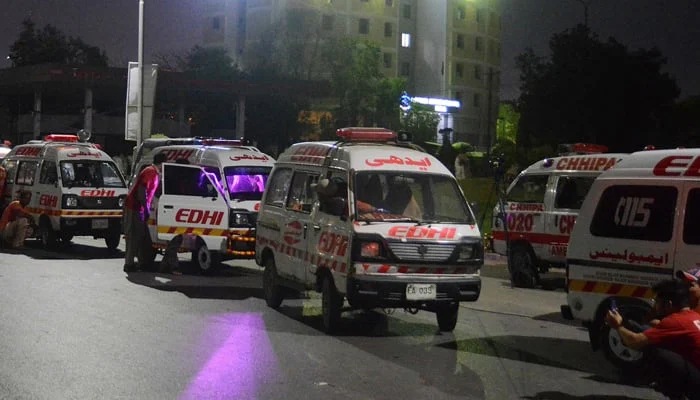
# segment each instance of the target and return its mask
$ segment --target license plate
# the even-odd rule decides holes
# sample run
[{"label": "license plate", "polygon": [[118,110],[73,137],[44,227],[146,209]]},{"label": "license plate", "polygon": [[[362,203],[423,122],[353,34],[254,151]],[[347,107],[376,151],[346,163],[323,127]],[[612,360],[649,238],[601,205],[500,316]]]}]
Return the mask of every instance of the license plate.
[{"label": "license plate", "polygon": [[107,219],[93,219],[91,223],[92,223],[92,229],[107,229],[109,224]]},{"label": "license plate", "polygon": [[436,284],[407,284],[406,289],[406,300],[427,300],[436,299]]}]

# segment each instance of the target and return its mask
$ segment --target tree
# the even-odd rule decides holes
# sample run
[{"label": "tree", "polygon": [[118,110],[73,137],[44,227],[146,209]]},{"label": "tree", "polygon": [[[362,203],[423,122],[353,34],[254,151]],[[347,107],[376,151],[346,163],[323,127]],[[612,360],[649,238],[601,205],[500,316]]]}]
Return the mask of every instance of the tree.
[{"label": "tree", "polygon": [[[422,145],[426,142],[434,141],[436,136],[438,123],[440,119],[439,115],[428,106],[414,103],[404,119],[402,121],[402,129],[411,133],[413,142]],[[394,109],[397,108],[395,100],[394,105]]]},{"label": "tree", "polygon": [[538,56],[530,48],[516,58],[521,77],[521,94],[518,101],[521,117],[517,142],[519,148],[524,149],[545,146],[555,148],[558,143],[584,142],[604,144],[614,151],[631,151],[641,149],[646,144],[664,142],[664,134],[674,102],[679,92],[674,80],[661,70],[666,61],[658,49],[630,51],[623,45],[611,38],[604,42],[582,24],[572,29],[554,35],[550,42],[551,55],[549,59]]},{"label": "tree", "polygon": [[25,19],[22,23],[23,28],[17,40],[11,45],[9,58],[11,59],[13,67],[50,63],[54,63],[70,65],[107,66],[108,60],[105,52],[94,46],[88,45],[79,38],[68,37],[55,27],[47,24],[42,30],[35,29],[35,23],[30,19]]},{"label": "tree", "polygon": [[519,127],[520,113],[516,111],[514,104],[507,102],[503,102],[499,107],[496,131],[496,140],[501,142],[501,140],[510,142],[514,144],[516,143],[517,135]]}]

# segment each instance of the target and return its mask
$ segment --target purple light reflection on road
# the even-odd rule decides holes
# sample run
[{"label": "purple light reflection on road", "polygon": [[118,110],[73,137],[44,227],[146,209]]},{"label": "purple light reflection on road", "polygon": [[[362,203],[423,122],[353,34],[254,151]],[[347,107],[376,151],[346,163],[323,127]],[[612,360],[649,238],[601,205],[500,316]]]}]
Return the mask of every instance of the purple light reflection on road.
[{"label": "purple light reflection on road", "polygon": [[265,330],[264,322],[260,314],[248,313],[244,314],[229,314],[215,317],[217,321],[212,321],[204,332],[206,336],[217,335],[229,335],[199,371],[179,399],[255,399],[261,386],[265,385],[269,379],[277,376],[278,368],[277,359]]}]

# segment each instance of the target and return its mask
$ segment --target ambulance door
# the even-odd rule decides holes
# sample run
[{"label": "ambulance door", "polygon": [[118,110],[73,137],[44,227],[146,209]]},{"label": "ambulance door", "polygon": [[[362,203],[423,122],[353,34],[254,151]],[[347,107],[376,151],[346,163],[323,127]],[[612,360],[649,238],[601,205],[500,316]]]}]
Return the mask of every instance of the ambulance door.
[{"label": "ambulance door", "polygon": [[35,185],[37,182],[38,161],[23,160],[18,162],[17,173],[13,188],[13,192],[9,193],[12,197],[11,201],[18,198],[17,193],[20,191],[27,191],[31,192],[32,196],[31,200],[28,206],[31,210],[33,214],[38,214],[37,211],[39,207],[41,194]]},{"label": "ambulance door", "polygon": [[343,294],[346,290],[346,277],[350,247],[350,234],[347,214],[348,194],[348,173],[337,171],[322,177],[330,180],[335,190],[334,194],[328,196],[318,195],[312,216],[312,221],[308,230],[308,251],[310,259],[306,266],[307,280],[316,275],[317,267],[322,266],[329,268],[333,274],[336,287]]},{"label": "ambulance door", "polygon": [[543,235],[545,219],[545,196],[550,180],[550,175],[542,174],[527,174],[519,176],[518,180],[510,187],[507,196],[506,208],[508,236],[511,244],[515,242],[528,243],[532,248],[537,256],[540,257],[544,243],[542,239]]},{"label": "ambulance door", "polygon": [[313,230],[311,226],[311,215],[316,199],[316,193],[311,186],[318,181],[319,172],[311,170],[297,170],[293,175],[285,206],[286,210],[282,228],[282,254],[283,264],[281,268],[283,274],[301,283],[305,283],[307,278],[307,266],[309,261],[308,246],[311,239],[310,230]]},{"label": "ambulance door", "polygon": [[8,204],[14,200],[13,190],[15,186],[15,180],[17,169],[17,165],[18,163],[16,159],[12,159],[8,160],[7,159],[3,161],[3,167],[5,168],[6,174],[5,189],[0,200],[0,209],[4,209]]},{"label": "ambulance door", "polygon": [[158,239],[167,241],[180,234],[184,234],[188,237],[201,237],[211,251],[224,251],[226,246],[229,223],[228,206],[223,193],[209,174],[199,166],[164,163],[162,174],[162,194],[158,201],[157,225],[158,229]]},{"label": "ambulance door", "polygon": [[682,218],[682,221],[679,238],[676,242],[675,270],[687,270],[694,267],[700,267],[700,182],[688,182],[684,184],[683,197],[684,201],[679,201],[679,206],[682,212],[679,213]]},{"label": "ambulance door", "polygon": [[61,196],[61,192],[58,186],[58,171],[57,163],[52,160],[44,160],[41,165],[40,169],[39,180],[35,188],[35,196],[38,196],[38,207],[42,213],[52,216],[53,229],[60,230],[60,220]]},{"label": "ambulance door", "polygon": [[555,176],[551,186],[552,188],[551,205],[546,215],[545,228],[546,243],[541,258],[556,264],[564,264],[570,235],[572,231],[580,209],[587,194],[595,180],[595,176],[589,176],[577,174]]}]

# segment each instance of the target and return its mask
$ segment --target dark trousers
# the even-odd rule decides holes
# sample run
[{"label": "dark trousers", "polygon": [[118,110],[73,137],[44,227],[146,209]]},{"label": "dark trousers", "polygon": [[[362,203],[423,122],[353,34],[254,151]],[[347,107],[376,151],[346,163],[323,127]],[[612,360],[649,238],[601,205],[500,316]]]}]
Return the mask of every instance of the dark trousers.
[{"label": "dark trousers", "polygon": [[137,212],[125,207],[124,212],[124,228],[126,239],[125,264],[130,266],[134,264],[135,258],[138,257],[140,267],[151,267],[145,264],[151,262],[148,255],[151,251],[152,244],[147,224],[143,217]]}]

